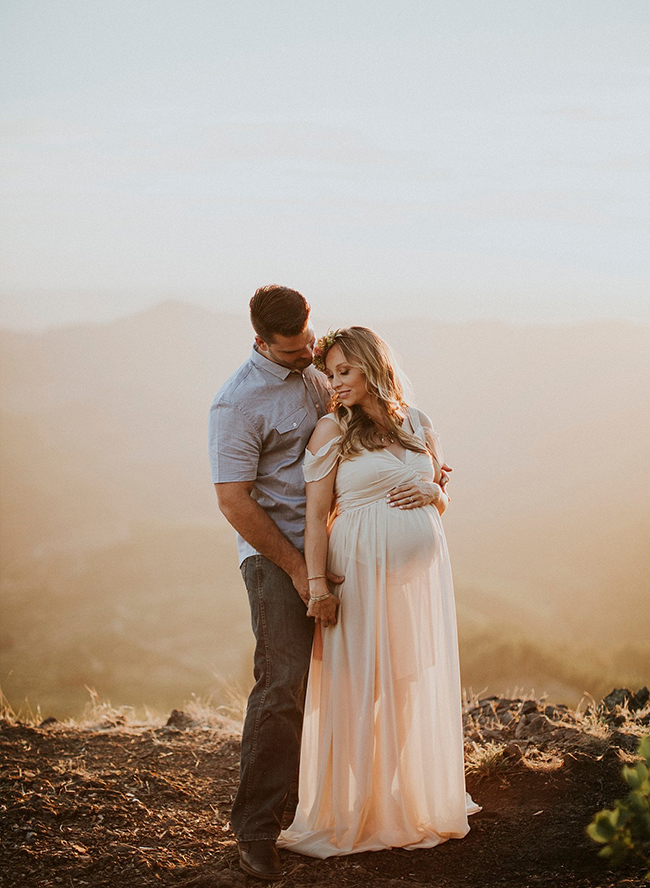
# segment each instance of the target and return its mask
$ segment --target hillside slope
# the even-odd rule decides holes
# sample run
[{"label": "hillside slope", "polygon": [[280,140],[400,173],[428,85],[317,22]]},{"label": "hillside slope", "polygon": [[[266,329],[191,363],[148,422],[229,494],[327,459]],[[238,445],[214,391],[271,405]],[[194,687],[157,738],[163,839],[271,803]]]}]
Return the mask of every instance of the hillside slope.
[{"label": "hillside slope", "polygon": [[[236,847],[228,819],[238,771],[239,735],[235,727],[212,712],[173,712],[166,724],[131,725],[119,712],[97,709],[83,727],[71,723],[34,726],[17,723],[14,718],[0,722],[0,758],[4,804],[0,810],[0,863],[5,888],[43,888],[60,884],[85,885],[94,888],[147,888],[154,885],[181,888],[222,888],[258,884],[239,872]],[[584,829],[596,812],[622,794],[621,762],[632,760],[638,737],[649,728],[650,706],[632,712],[626,707],[580,715],[561,707],[545,707],[543,701],[494,698],[473,701],[465,713],[467,787],[483,809],[472,817],[469,836],[426,851],[389,850],[321,861],[282,851],[284,874],[279,888],[331,888],[397,888],[432,885],[442,888],[607,888],[640,887],[643,870],[632,862],[616,872],[608,871]]]}]

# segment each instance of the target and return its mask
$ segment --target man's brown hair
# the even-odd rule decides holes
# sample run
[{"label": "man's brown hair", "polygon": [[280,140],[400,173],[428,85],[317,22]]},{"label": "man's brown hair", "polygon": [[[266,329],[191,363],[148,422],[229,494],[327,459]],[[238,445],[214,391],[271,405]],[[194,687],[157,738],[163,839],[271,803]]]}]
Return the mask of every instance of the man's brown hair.
[{"label": "man's brown hair", "polygon": [[295,290],[274,284],[258,288],[250,302],[250,317],[252,326],[259,337],[265,342],[273,344],[276,334],[288,337],[295,336],[302,332],[308,320],[310,312],[310,306],[302,294]]}]

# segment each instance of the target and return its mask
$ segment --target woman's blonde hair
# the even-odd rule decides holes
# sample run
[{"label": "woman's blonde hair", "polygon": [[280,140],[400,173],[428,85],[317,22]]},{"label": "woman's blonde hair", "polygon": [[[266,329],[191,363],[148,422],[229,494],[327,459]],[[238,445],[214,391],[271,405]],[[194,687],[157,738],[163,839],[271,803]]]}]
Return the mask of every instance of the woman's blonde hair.
[{"label": "woman's blonde hair", "polygon": [[[373,331],[366,327],[353,326],[334,331],[321,338],[314,349],[314,364],[319,370],[326,371],[325,361],[330,348],[336,344],[340,347],[347,363],[365,375],[367,392],[376,397],[382,416],[381,425],[406,449],[418,452],[430,452],[415,436],[403,429],[399,409],[407,409],[399,368],[388,345]],[[340,451],[343,459],[359,452],[363,449],[372,450],[384,449],[378,440],[375,423],[359,405],[348,407],[339,403],[334,395],[330,406],[336,417],[342,432]]]}]

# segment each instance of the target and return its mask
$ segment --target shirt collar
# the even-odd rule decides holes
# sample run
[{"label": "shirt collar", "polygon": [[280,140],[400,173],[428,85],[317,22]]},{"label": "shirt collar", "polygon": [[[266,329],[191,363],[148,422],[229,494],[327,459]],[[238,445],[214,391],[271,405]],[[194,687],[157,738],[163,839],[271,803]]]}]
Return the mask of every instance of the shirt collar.
[{"label": "shirt collar", "polygon": [[282,366],[264,357],[254,345],[251,356],[251,360],[254,364],[256,366],[280,379],[285,380],[292,371],[288,368]]}]

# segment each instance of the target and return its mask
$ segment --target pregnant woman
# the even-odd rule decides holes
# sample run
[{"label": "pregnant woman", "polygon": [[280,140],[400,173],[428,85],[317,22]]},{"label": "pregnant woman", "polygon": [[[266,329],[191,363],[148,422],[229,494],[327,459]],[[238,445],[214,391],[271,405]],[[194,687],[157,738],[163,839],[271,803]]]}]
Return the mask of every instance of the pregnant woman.
[{"label": "pregnant woman", "polygon": [[[317,625],[307,691],[301,752],[299,805],[292,826],[281,834],[279,846],[319,858],[391,847],[426,848],[468,834],[468,815],[480,809],[465,792],[460,682],[452,575],[440,516],[448,503],[441,483],[442,456],[429,417],[405,403],[396,367],[387,345],[369,328],[353,327],[332,332],[318,342],[313,363],[327,374],[335,394],[332,412],[320,420],[307,447],[304,466],[307,491],[305,554],[310,580],[310,613]],[[326,572],[346,576],[339,589],[340,601],[328,590]]]}]

